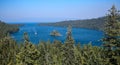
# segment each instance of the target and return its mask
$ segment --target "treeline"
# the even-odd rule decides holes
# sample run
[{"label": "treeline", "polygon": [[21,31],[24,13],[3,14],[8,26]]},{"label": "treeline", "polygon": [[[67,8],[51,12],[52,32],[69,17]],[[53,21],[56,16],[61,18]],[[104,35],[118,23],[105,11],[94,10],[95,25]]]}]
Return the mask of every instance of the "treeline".
[{"label": "treeline", "polygon": [[5,38],[0,41],[0,64],[3,65],[104,65],[109,63],[106,59],[105,54],[102,52],[104,51],[101,47],[93,46],[89,43],[88,45],[80,46],[80,44],[75,45],[74,42],[75,41],[71,38],[67,38],[65,42],[63,43],[60,41],[55,40],[53,43],[50,43],[50,41],[44,42],[44,41],[39,43],[38,45],[34,45],[34,44],[30,42],[28,38],[26,38],[27,35],[26,34],[25,35],[24,34],[25,40],[23,44],[18,44],[8,36],[8,37]]},{"label": "treeline", "polygon": [[[51,23],[41,23],[38,25],[43,26],[54,26],[63,27],[67,27],[68,25],[72,25],[72,27],[79,28],[84,28],[98,30],[102,30],[103,32],[105,25],[103,25],[107,22],[106,21],[107,16],[103,16],[105,17],[94,18],[92,19],[78,20],[68,20],[59,22]],[[120,17],[119,15],[119,19],[120,21]]]},{"label": "treeline", "polygon": [[1,21],[0,22],[0,39],[4,37],[9,33],[13,33],[18,31],[19,29],[18,25],[19,27],[19,25],[8,24]]},{"label": "treeline", "polygon": [[43,26],[54,26],[63,27],[67,27],[68,25],[72,25],[72,27],[79,28],[84,28],[98,30],[103,30],[105,22],[106,22],[105,19],[107,17],[101,17],[99,18],[90,19],[80,20],[68,20],[59,22],[51,23],[41,23],[38,25]]},{"label": "treeline", "polygon": [[91,43],[89,43],[86,45],[81,46],[80,43],[76,44],[75,43],[73,38],[72,37],[72,30],[71,26],[68,26],[67,31],[67,33],[66,38],[64,43],[60,42],[62,41],[55,40],[51,43],[50,41],[46,41],[46,42],[43,41],[36,45],[30,42],[29,37],[27,33],[24,33],[24,43],[17,43],[8,35],[1,39],[0,42],[0,64],[3,65],[120,65],[120,23],[118,19],[119,15],[118,11],[116,10],[115,6],[111,6],[113,7],[109,10],[109,14],[107,18],[107,22],[105,25],[104,31],[105,33],[104,37],[101,41],[103,42],[103,45],[99,47],[97,46],[92,46]]}]

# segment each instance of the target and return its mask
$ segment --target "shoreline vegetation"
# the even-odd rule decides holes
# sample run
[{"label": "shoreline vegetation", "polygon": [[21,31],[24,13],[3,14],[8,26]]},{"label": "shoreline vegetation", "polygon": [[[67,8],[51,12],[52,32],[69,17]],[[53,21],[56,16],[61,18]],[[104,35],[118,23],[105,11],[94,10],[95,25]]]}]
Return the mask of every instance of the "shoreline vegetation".
[{"label": "shoreline vegetation", "polygon": [[[75,28],[83,28],[87,29],[98,30],[103,31],[105,26],[104,23],[105,25],[107,16],[105,16],[103,17],[95,18],[91,19],[77,20],[69,20],[63,21],[52,23],[40,23],[37,25],[44,26],[51,26],[64,27],[68,27],[66,26],[70,25]],[[119,18],[118,20],[120,20],[120,15]]]},{"label": "shoreline vegetation", "polygon": [[9,24],[5,23],[2,21],[0,21],[0,39],[4,37],[9,33],[11,34],[16,32],[19,31],[19,26],[22,26],[19,24]]},{"label": "shoreline vegetation", "polygon": [[52,36],[62,36],[58,31],[54,30],[49,34]]},{"label": "shoreline vegetation", "polygon": [[79,20],[69,20],[63,21],[52,23],[40,23],[37,25],[44,26],[52,26],[63,27],[67,27],[68,25],[72,25],[72,27],[79,28],[83,28],[97,30],[103,30],[104,26],[104,25],[106,21],[106,19],[105,21],[106,17],[100,17],[98,18],[89,19]]},{"label": "shoreline vegetation", "polygon": [[[9,34],[12,30],[12,32],[16,32],[18,27],[17,27],[13,25],[9,25],[2,22],[0,22],[1,30],[0,28],[0,33],[4,34],[4,37],[0,36],[2,37],[0,40],[0,64],[3,65],[120,65],[120,22],[119,17],[120,15],[118,11],[115,7],[114,4],[111,9],[109,11],[109,15],[107,15],[106,21],[105,25],[103,29],[105,34],[103,39],[101,40],[103,43],[102,47],[96,46],[92,46],[91,43],[89,43],[81,47],[81,44],[79,43],[75,45],[74,38],[73,40],[72,33],[72,26],[70,25],[68,26],[67,31],[66,38],[63,44],[60,40],[53,40],[55,41],[51,43],[50,41],[41,42],[40,41],[38,45],[36,45],[30,42],[29,37],[27,33],[24,33],[24,43],[19,43],[19,44],[7,34],[9,31]],[[102,24],[97,24],[100,25]],[[2,31],[5,30],[4,32]]]}]

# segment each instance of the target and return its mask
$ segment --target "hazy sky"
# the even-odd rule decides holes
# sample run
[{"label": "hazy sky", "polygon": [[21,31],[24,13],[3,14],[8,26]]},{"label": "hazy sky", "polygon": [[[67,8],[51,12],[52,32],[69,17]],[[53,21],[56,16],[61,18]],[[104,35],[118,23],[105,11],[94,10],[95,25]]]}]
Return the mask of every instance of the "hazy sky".
[{"label": "hazy sky", "polygon": [[120,10],[120,0],[0,0],[0,20],[8,22],[55,22],[65,20],[82,19],[94,18],[104,16],[107,14],[108,10],[109,9],[110,9],[113,4],[117,7],[116,8]]}]

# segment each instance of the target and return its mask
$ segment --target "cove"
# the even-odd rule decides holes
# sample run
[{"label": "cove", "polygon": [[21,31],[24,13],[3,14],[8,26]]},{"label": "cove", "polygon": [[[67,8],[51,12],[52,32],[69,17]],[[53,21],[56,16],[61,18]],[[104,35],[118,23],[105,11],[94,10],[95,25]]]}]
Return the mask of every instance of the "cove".
[{"label": "cove", "polygon": [[[15,33],[11,34],[12,36],[17,42],[21,43],[25,40],[23,40],[23,36],[24,32],[27,32],[29,36],[30,41],[35,44],[37,44],[41,41],[46,41],[50,40],[52,42],[55,40],[59,40],[63,42],[65,41],[66,37],[67,28],[65,27],[61,27],[47,26],[40,26],[37,24],[29,23],[31,24],[26,23],[28,24],[24,24],[24,26],[21,26],[19,31]],[[103,37],[103,32],[101,31],[88,29],[80,28],[72,28],[72,35],[77,45],[77,43],[85,44],[88,44],[90,42],[93,44],[91,45],[100,46],[101,44],[100,38],[101,40]],[[50,36],[50,32],[52,31],[55,30],[59,31],[62,35],[63,36],[58,37]]]}]

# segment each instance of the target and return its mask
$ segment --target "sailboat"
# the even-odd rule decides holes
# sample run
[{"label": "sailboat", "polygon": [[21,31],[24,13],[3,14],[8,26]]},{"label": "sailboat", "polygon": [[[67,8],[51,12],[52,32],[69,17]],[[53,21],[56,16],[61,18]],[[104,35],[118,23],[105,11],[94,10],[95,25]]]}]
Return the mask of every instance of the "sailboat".
[{"label": "sailboat", "polygon": [[36,35],[37,35],[37,32],[33,33]]},{"label": "sailboat", "polygon": [[33,28],[34,34],[37,35],[38,34],[35,28]]}]

